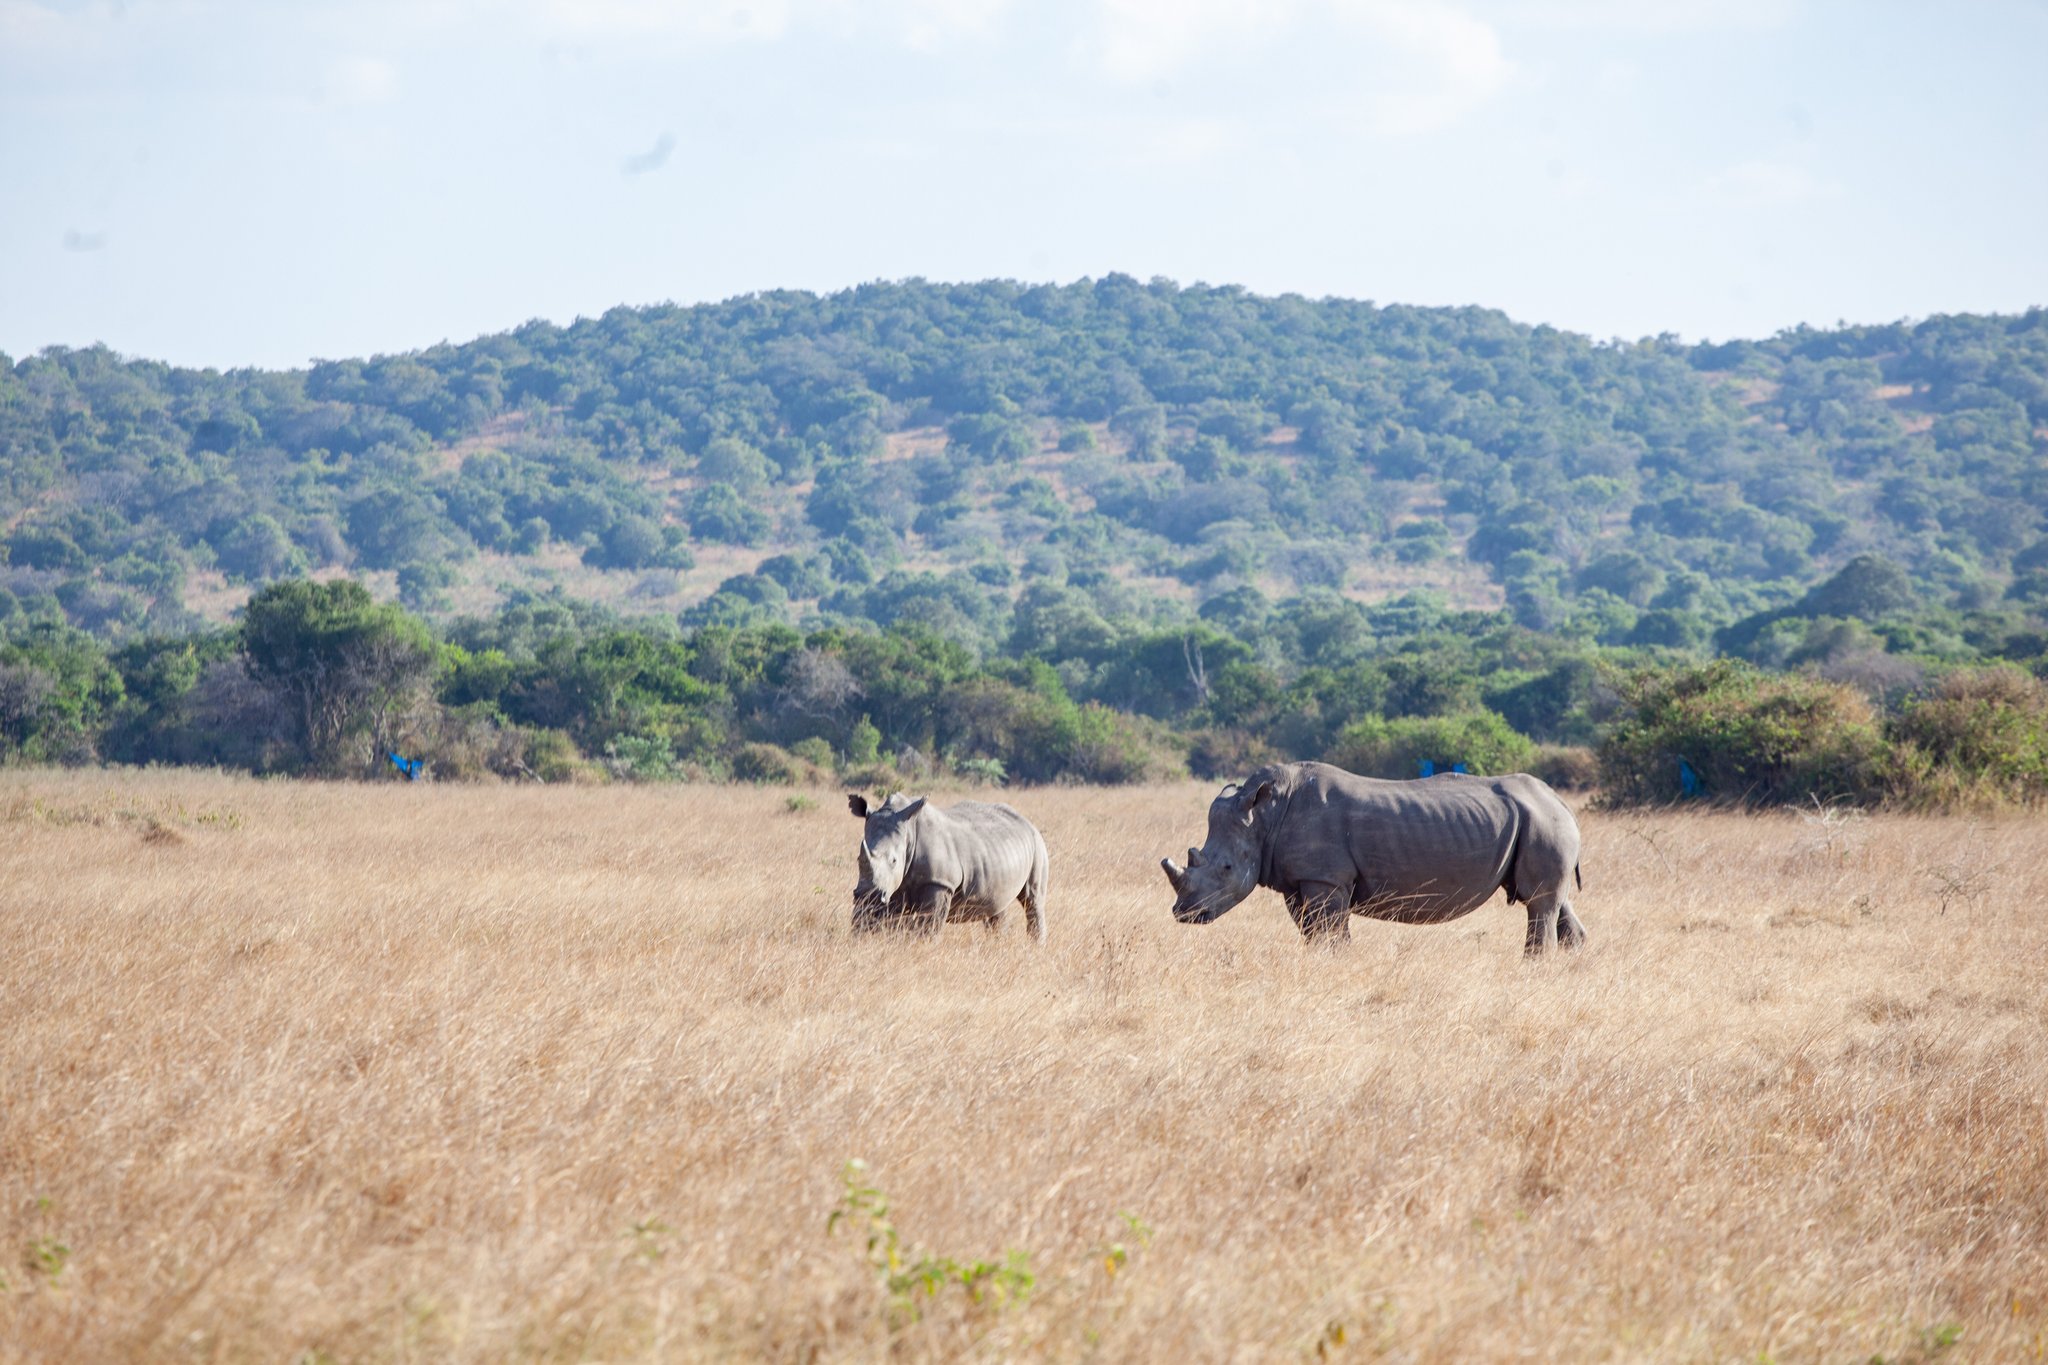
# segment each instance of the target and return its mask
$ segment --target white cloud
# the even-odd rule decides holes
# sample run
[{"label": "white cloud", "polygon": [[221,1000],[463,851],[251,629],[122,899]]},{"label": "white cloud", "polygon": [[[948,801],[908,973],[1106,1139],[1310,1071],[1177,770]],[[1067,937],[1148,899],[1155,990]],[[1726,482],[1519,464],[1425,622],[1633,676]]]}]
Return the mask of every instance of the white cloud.
[{"label": "white cloud", "polygon": [[1710,198],[1749,205],[1796,203],[1829,197],[1839,192],[1840,186],[1817,176],[1804,167],[1789,162],[1764,159],[1750,159],[1726,168],[1710,176],[1703,182],[1702,189]]},{"label": "white cloud", "polygon": [[1340,84],[1352,92],[1336,100],[1338,115],[1379,135],[1397,136],[1428,132],[1450,124],[1504,88],[1513,71],[1495,27],[1458,6],[1438,0],[1120,0],[1099,0],[1098,21],[1080,56],[1113,81],[1135,84],[1167,78],[1210,59],[1241,56],[1250,45],[1302,47],[1300,65],[1341,70]]},{"label": "white cloud", "polygon": [[690,44],[777,40],[803,31],[823,28],[843,33],[879,33],[915,51],[934,51],[955,39],[986,34],[1013,5],[1013,0],[525,0],[528,22],[549,38],[596,42],[615,40],[684,42]]},{"label": "white cloud", "polygon": [[0,52],[16,56],[46,52],[65,43],[74,29],[74,22],[64,14],[32,0],[0,0]]},{"label": "white cloud", "polygon": [[891,24],[903,43],[914,51],[929,52],[939,50],[957,39],[982,37],[990,32],[1011,7],[1011,0],[897,0],[893,5],[864,7],[886,14],[894,10]]},{"label": "white cloud", "polygon": [[204,22],[212,12],[205,0],[159,0],[147,5],[128,3],[124,0],[93,0],[80,4],[61,4],[43,0],[0,0],[0,66],[67,61],[94,61],[123,46],[140,49],[156,46],[182,27]]},{"label": "white cloud", "polygon": [[1492,15],[1510,23],[1544,28],[1615,33],[1685,33],[1715,30],[1757,30],[1777,27],[1790,19],[1801,0],[1496,0],[1484,8]]},{"label": "white cloud", "polygon": [[1396,75],[1366,96],[1368,124],[1377,133],[1396,136],[1425,133],[1450,125],[1504,88],[1512,70],[1496,31],[1488,24],[1450,6],[1422,3],[1360,4],[1358,17],[1369,31],[1399,56]]},{"label": "white cloud", "polygon": [[1196,165],[1246,149],[1252,143],[1247,130],[1233,121],[1210,118],[1190,118],[1162,122],[1141,127],[1134,134],[1133,143],[1149,162],[1179,165]]},{"label": "white cloud", "polygon": [[1092,45],[1094,60],[1104,73],[1117,80],[1139,84],[1168,74],[1221,46],[1248,41],[1291,27],[1296,17],[1295,6],[1286,2],[1261,4],[1256,0],[1102,0],[1099,31]]},{"label": "white cloud", "polygon": [[329,102],[342,105],[369,105],[389,102],[397,96],[399,82],[397,69],[390,61],[373,57],[351,57],[334,60],[327,65],[322,83],[322,93]]},{"label": "white cloud", "polygon": [[533,19],[546,32],[567,38],[602,39],[770,40],[781,37],[790,25],[790,7],[786,0],[540,0]]}]

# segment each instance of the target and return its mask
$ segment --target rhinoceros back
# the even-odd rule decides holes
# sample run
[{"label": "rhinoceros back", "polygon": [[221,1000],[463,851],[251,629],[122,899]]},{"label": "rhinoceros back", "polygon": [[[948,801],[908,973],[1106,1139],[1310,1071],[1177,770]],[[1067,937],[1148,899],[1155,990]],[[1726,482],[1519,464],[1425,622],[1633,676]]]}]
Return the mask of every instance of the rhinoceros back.
[{"label": "rhinoceros back", "polygon": [[1001,907],[1016,899],[1036,870],[1042,871],[1046,856],[1042,839],[1034,826],[1014,808],[1002,803],[963,802],[944,809],[924,811],[919,836],[917,861],[912,865],[919,879],[951,886],[962,899],[989,908]]}]

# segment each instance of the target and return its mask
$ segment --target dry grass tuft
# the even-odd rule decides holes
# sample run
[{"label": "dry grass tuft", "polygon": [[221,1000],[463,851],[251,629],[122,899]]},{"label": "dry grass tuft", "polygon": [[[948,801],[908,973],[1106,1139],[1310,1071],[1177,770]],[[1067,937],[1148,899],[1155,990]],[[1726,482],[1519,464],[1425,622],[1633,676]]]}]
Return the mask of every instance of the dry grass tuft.
[{"label": "dry grass tuft", "polygon": [[1055,853],[1049,947],[964,926],[933,942],[854,941],[846,927],[855,826],[830,792],[798,811],[780,790],[289,785],[199,774],[0,774],[7,949],[0,956],[0,1356],[25,1360],[963,1359],[2027,1359],[2042,1350],[2048,1316],[2048,929],[2040,915],[2048,826],[1880,816],[1839,831],[1787,816],[1587,814],[1586,951],[1525,964],[1519,913],[1496,905],[1446,928],[1358,924],[1350,952],[1306,951],[1268,893],[1206,930],[1173,925],[1155,860],[1198,835],[1207,788],[1017,792]]}]

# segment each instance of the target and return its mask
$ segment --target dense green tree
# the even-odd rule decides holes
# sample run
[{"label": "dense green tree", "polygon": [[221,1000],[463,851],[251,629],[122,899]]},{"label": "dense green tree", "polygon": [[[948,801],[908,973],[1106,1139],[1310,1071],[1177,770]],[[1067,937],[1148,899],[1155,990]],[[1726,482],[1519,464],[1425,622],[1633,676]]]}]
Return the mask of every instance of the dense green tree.
[{"label": "dense green tree", "polygon": [[339,771],[378,761],[375,750],[391,743],[407,712],[424,698],[437,670],[436,646],[425,624],[394,606],[377,603],[359,583],[345,579],[322,583],[302,579],[275,583],[252,596],[244,615],[242,642],[252,676],[276,697],[291,716],[307,763],[320,770]]},{"label": "dense green tree", "polygon": [[757,494],[768,482],[772,471],[768,458],[748,443],[732,437],[721,437],[708,443],[696,461],[696,474],[708,484],[728,486],[742,495]]},{"label": "dense green tree", "polygon": [[121,677],[93,638],[56,621],[34,621],[0,641],[0,759],[75,763],[93,760],[104,725],[125,696]]},{"label": "dense green tree", "polygon": [[217,561],[225,571],[242,579],[257,582],[304,571],[307,566],[307,556],[292,540],[275,518],[263,513],[256,513],[237,521],[216,543]]},{"label": "dense green tree", "polygon": [[700,539],[715,542],[745,545],[759,545],[767,538],[770,524],[768,516],[744,500],[739,490],[728,484],[719,483],[708,486],[691,499],[689,515],[692,533]]}]

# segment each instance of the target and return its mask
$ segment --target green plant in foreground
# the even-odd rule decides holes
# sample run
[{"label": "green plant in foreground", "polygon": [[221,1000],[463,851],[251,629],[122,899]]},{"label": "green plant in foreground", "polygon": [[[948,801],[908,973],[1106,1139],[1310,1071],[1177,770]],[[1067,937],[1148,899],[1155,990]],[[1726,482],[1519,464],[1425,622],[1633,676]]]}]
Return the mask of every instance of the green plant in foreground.
[{"label": "green plant in foreground", "polygon": [[1134,1251],[1141,1250],[1149,1245],[1154,1234],[1153,1228],[1136,1215],[1128,1211],[1120,1211],[1118,1217],[1124,1226],[1128,1242],[1120,1239],[1105,1243],[1099,1250],[1106,1275],[1112,1278],[1127,1265]]},{"label": "green plant in foreground", "polygon": [[1918,1353],[1895,1360],[1880,1353],[1869,1356],[1869,1365],[1908,1365],[1934,1361],[1960,1342],[1963,1332],[1960,1324],[1944,1323],[1921,1329]]},{"label": "green plant in foreground", "polygon": [[53,1285],[59,1280],[72,1253],[68,1245],[52,1237],[45,1236],[31,1239],[26,1248],[24,1262],[28,1269],[41,1274]]},{"label": "green plant in foreground", "polygon": [[921,1320],[924,1302],[936,1298],[948,1285],[958,1285],[972,1304],[1000,1309],[1025,1299],[1035,1285],[1027,1251],[1009,1249],[1001,1261],[981,1260],[962,1262],[950,1257],[906,1252],[891,1216],[887,1195],[869,1181],[867,1163],[857,1158],[848,1161],[842,1171],[843,1194],[827,1221],[827,1234],[835,1233],[843,1222],[863,1239],[863,1256],[888,1294],[892,1326]]},{"label": "green plant in foreground", "polygon": [[1945,1323],[1922,1331],[1922,1348],[1930,1356],[1954,1346],[1962,1339],[1962,1329],[1960,1325],[1952,1323]]}]

